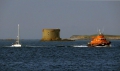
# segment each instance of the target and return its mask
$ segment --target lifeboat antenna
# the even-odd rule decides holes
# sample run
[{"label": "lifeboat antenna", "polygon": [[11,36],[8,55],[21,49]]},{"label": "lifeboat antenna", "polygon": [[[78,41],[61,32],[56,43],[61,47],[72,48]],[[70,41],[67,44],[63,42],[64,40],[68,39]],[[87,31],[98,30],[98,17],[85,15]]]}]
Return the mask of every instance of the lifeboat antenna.
[{"label": "lifeboat antenna", "polygon": [[99,34],[102,34],[100,30],[99,28]]}]

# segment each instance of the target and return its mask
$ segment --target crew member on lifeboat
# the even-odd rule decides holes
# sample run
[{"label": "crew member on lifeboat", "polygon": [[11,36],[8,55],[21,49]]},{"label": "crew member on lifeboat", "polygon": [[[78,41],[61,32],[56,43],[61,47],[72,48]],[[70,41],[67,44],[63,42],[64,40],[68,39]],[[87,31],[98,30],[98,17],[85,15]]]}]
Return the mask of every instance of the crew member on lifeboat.
[{"label": "crew member on lifeboat", "polygon": [[88,42],[88,46],[91,47],[97,47],[97,46],[101,47],[106,46],[104,47],[109,47],[111,43],[110,41],[106,40],[106,39],[102,33],[101,33],[99,29],[99,33],[95,38],[94,36],[89,44]]}]

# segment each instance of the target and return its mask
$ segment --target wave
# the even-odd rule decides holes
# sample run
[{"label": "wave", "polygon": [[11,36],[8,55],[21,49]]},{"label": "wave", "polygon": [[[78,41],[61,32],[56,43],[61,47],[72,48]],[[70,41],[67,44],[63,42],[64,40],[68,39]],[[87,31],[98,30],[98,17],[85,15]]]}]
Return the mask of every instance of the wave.
[{"label": "wave", "polygon": [[[84,45],[37,45],[39,46],[33,45],[34,46],[29,45],[21,46],[24,47],[87,47],[89,46],[82,44]],[[109,47],[116,47],[116,45],[112,45]],[[5,47],[13,47],[11,46],[2,46]]]},{"label": "wave", "polygon": [[31,46],[27,45],[24,47],[50,47],[48,46]]},{"label": "wave", "polygon": [[5,47],[13,47],[11,46],[2,46]]},{"label": "wave", "polygon": [[72,47],[87,47],[89,46],[83,45],[75,45]]}]

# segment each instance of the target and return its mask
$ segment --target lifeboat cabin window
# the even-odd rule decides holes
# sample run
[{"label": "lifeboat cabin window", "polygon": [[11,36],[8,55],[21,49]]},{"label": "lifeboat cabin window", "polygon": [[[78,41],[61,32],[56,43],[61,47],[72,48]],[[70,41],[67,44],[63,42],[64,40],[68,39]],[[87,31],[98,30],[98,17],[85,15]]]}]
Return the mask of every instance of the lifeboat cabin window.
[{"label": "lifeboat cabin window", "polygon": [[107,40],[105,38],[101,38],[100,40]]}]

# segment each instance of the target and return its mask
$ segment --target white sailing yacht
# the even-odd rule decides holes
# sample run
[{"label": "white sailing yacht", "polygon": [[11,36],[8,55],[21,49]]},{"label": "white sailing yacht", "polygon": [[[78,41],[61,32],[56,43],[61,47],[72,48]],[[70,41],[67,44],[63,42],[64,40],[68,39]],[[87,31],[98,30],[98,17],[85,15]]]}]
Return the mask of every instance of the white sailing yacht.
[{"label": "white sailing yacht", "polygon": [[17,39],[15,43],[15,44],[12,45],[12,47],[21,47],[21,44],[19,42],[19,23],[18,26],[18,34]]}]

